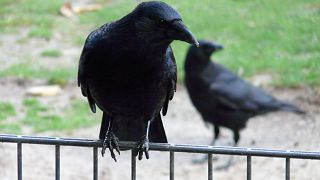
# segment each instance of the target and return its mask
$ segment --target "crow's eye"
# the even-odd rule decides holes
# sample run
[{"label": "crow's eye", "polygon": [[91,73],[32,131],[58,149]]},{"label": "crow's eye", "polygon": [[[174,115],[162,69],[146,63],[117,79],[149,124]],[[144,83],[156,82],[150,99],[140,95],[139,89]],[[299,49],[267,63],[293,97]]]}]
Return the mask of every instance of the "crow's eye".
[{"label": "crow's eye", "polygon": [[164,19],[160,19],[159,18],[158,23],[162,25],[165,24],[166,21]]}]

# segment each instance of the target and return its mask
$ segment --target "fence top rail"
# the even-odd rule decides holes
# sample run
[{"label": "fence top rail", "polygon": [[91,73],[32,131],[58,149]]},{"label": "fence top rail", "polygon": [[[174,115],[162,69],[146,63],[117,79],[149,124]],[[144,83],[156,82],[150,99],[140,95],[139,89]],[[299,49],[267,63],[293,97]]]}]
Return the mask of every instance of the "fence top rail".
[{"label": "fence top rail", "polygon": [[[191,153],[221,154],[228,155],[252,156],[269,157],[291,158],[302,159],[315,159],[320,160],[320,151],[318,152],[289,150],[268,149],[260,148],[232,147],[218,146],[195,145],[181,144],[151,143],[150,142],[149,150],[158,151],[169,151]],[[69,146],[92,147],[102,147],[102,141],[100,140],[87,139],[75,138],[51,137],[33,136],[28,136],[5,134],[0,134],[0,142],[5,143],[21,143],[32,144],[55,145]],[[131,149],[136,147],[136,142],[131,142],[123,141],[119,143],[120,148]]]}]

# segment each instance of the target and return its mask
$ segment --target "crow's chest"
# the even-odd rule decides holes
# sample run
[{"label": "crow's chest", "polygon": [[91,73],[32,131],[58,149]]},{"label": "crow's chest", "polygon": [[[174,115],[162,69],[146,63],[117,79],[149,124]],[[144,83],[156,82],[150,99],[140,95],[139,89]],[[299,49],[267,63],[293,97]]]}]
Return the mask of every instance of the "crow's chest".
[{"label": "crow's chest", "polygon": [[124,52],[118,53],[120,52],[100,56],[94,63],[93,67],[94,77],[93,79],[98,79],[102,83],[112,84],[113,87],[117,88],[144,89],[153,88],[157,88],[163,84],[166,79],[166,72],[167,70],[165,58],[162,56],[151,53],[144,53]]}]

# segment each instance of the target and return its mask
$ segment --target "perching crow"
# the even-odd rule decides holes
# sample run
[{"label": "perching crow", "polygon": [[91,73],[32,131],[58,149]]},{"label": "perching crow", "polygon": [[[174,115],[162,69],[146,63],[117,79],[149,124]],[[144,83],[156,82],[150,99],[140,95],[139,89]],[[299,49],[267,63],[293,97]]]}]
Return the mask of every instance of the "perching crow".
[{"label": "perching crow", "polygon": [[145,2],[140,4],[131,12],[119,20],[104,25],[90,33],[87,38],[80,58],[78,76],[78,84],[81,88],[83,96],[87,97],[91,110],[96,113],[96,104],[103,112],[103,114],[99,138],[103,140],[102,156],[108,146],[111,153],[112,158],[116,161],[114,149],[120,154],[120,150],[118,145],[118,141],[138,141],[136,154],[141,160],[144,152],[147,159],[149,158],[148,150],[149,144],[149,140],[152,142],[167,143],[167,140],[160,115],[161,108],[163,115],[166,115],[169,101],[173,98],[174,92],[176,88],[177,73],[176,64],[170,44],[173,40],[179,40],[198,45],[197,40],[184,24],[178,12],[167,4],[162,2]]},{"label": "perching crow", "polygon": [[231,129],[234,134],[234,146],[236,146],[240,138],[239,131],[245,127],[249,118],[259,115],[274,111],[288,111],[298,113],[304,113],[302,110],[291,104],[278,100],[271,96],[261,89],[253,86],[236,75],[221,65],[211,61],[210,58],[211,54],[219,50],[223,49],[223,46],[207,41],[199,41],[200,47],[191,46],[188,51],[185,62],[185,83],[192,102],[201,115],[204,121],[208,123],[212,123],[214,127],[214,137],[210,145],[214,145],[215,141],[219,135],[219,129],[221,126]]}]

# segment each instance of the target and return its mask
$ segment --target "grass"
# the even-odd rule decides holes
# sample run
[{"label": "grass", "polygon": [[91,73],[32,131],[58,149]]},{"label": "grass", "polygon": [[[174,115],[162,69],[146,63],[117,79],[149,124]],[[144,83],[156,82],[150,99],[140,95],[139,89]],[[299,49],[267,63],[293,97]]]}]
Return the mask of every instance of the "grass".
[{"label": "grass", "polygon": [[70,130],[83,127],[88,127],[92,125],[97,124],[100,120],[100,118],[96,116],[93,116],[85,102],[78,100],[74,101],[62,112],[57,113],[51,110],[54,108],[49,106],[50,105],[45,105],[40,102],[34,98],[24,99],[24,104],[26,108],[26,114],[22,122],[26,125],[32,127],[33,131],[37,132],[41,132],[49,130]]},{"label": "grass", "polygon": [[[320,85],[319,79],[320,75],[320,42],[319,38],[320,26],[315,25],[320,19],[320,3],[308,0],[286,0],[280,2],[276,0],[246,1],[229,0],[231,1],[218,0],[214,2],[207,0],[197,2],[190,0],[182,1],[166,0],[166,2],[178,9],[185,23],[199,39],[215,40],[225,46],[225,50],[215,56],[215,59],[233,70],[244,69],[244,76],[248,77],[260,73],[271,73],[275,79],[275,85],[282,86]],[[82,45],[87,34],[92,30],[107,22],[118,19],[132,10],[137,4],[133,1],[118,0],[106,5],[103,9],[96,11],[79,15],[79,19],[73,20],[58,17],[58,10],[63,1],[62,0],[43,2],[39,0],[21,0],[15,3],[8,0],[1,0],[0,17],[0,31],[25,26],[30,28],[29,37],[35,37],[51,38],[53,32],[57,31],[73,38],[74,44]],[[188,44],[174,41],[173,46],[178,66],[179,80],[183,79],[183,61]]]},{"label": "grass", "polygon": [[25,110],[24,116],[21,120],[22,124],[17,121],[6,121],[7,118],[11,116],[15,116],[16,112],[13,105],[9,103],[3,102],[0,103],[0,133],[12,133],[16,134],[21,133],[22,125],[30,127],[34,132],[42,132],[50,130],[56,131],[59,130],[70,130],[83,127],[89,127],[100,122],[101,118],[101,113],[93,114],[90,110],[87,104],[87,102],[79,100],[74,100],[65,108],[56,113],[55,107],[50,104],[44,104],[40,102],[37,98],[27,98],[23,100],[23,106]]},{"label": "grass", "polygon": [[21,0],[17,1],[5,0],[1,0],[0,7],[0,33],[7,32],[11,32],[16,30],[21,27],[25,27],[30,28],[29,36],[32,37],[49,38],[52,36],[55,24],[55,20],[58,14],[58,10],[63,0],[46,1],[38,0]]},{"label": "grass", "polygon": [[54,58],[59,57],[63,54],[62,53],[60,50],[52,49],[50,50],[46,50],[41,53],[42,56],[46,57],[50,57]]},{"label": "grass", "polygon": [[3,133],[20,133],[21,129],[19,124],[16,122],[12,122],[8,120],[9,117],[13,117],[17,115],[14,105],[8,102],[0,102],[0,132]]},{"label": "grass", "polygon": [[[198,1],[188,0],[181,1],[173,0],[164,0],[179,11],[185,23],[198,39],[213,40],[224,45],[225,49],[211,57],[236,72],[243,68],[243,76],[247,78],[262,73],[272,74],[274,80],[273,86],[286,87],[294,87],[306,85],[311,86],[320,86],[320,26],[316,24],[320,21],[320,2],[309,0],[250,0],[217,0],[213,1],[209,0]],[[17,45],[24,45],[30,38],[42,38],[50,40],[57,34],[64,39],[60,42],[78,46],[82,46],[89,32],[99,27],[103,24],[120,18],[131,11],[136,5],[135,1],[116,0],[108,3],[100,10],[81,14],[72,19],[62,17],[57,13],[64,0],[47,1],[39,0],[20,0],[16,1],[6,0],[0,0],[0,33],[3,35],[7,33],[17,33],[21,29],[27,30],[27,36],[17,41]],[[79,101],[74,101],[62,112],[54,112],[50,106],[41,103],[36,99],[32,98],[24,100],[24,105],[26,113],[23,119],[24,124],[31,127],[37,132],[49,130],[67,130],[80,127],[89,126],[100,121],[101,117],[94,117],[85,102]],[[50,84],[56,84],[65,85],[69,79],[76,79],[77,63],[72,69],[58,66],[48,68],[36,62],[34,57],[30,57],[33,61],[21,62],[0,71],[0,77],[15,76],[21,78],[40,78],[47,79]],[[7,104],[0,103],[0,132],[6,131],[19,132],[21,129],[20,125],[14,122],[10,123],[5,120],[14,115],[15,110]],[[178,78],[181,83],[184,76],[184,59],[188,44],[176,41],[172,44],[178,67]],[[46,49],[41,52],[41,56],[53,58],[63,56],[63,52],[56,49]],[[4,41],[0,44],[5,45]]]},{"label": "grass", "polygon": [[[320,19],[320,3],[313,2],[308,0],[286,0],[280,2],[276,0],[250,1],[231,1],[217,0],[214,2],[209,0],[197,2],[190,0],[183,1],[167,0],[167,2],[177,8],[183,18],[185,23],[194,33],[198,39],[204,39],[213,40],[222,44],[225,46],[225,50],[213,57],[236,72],[240,68],[244,68],[244,76],[248,77],[260,73],[270,73],[276,77],[275,85],[282,86],[320,85],[320,64],[319,60],[320,56],[320,36],[319,38],[320,26],[315,25]],[[99,27],[103,23],[119,18],[130,11],[136,5],[132,2],[123,2],[93,13],[86,14],[80,17],[83,23],[92,23],[95,27]],[[178,66],[179,80],[183,80],[183,61],[187,47],[186,43],[174,42],[173,46]]]},{"label": "grass", "polygon": [[18,77],[23,79],[38,78],[46,78],[50,84],[56,84],[65,85],[67,82],[71,77],[75,77],[76,71],[75,73],[75,69],[63,68],[51,69],[39,66],[36,62],[31,62],[27,63],[17,64],[10,67],[1,71],[0,72],[0,77],[11,77],[13,76]]},{"label": "grass", "polygon": [[21,132],[21,125],[15,122],[13,123],[0,123],[0,129],[1,133],[8,134],[20,134]]},{"label": "grass", "polygon": [[16,112],[14,107],[11,103],[5,102],[0,102],[0,123],[3,119],[4,121],[7,117],[16,115]]}]

